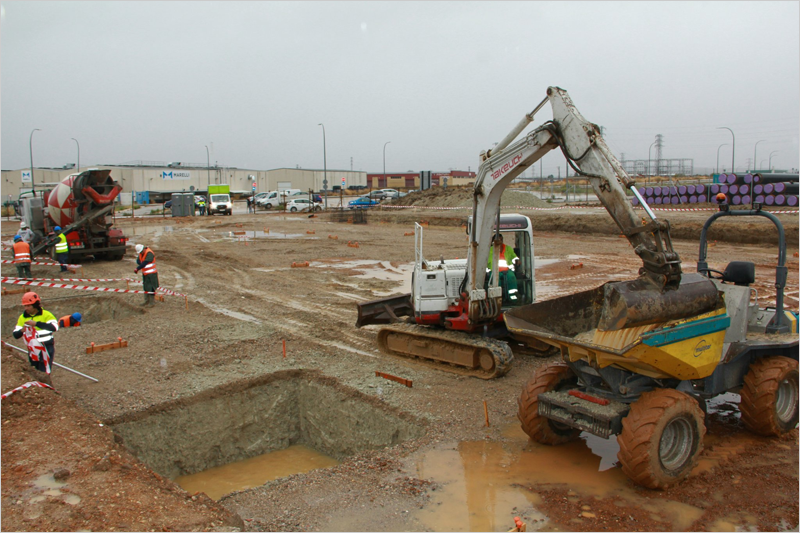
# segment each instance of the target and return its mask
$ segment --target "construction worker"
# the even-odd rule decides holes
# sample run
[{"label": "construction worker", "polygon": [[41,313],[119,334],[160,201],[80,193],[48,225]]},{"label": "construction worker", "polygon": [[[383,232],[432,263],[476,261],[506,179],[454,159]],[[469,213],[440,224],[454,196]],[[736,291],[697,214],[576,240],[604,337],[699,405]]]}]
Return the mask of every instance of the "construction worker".
[{"label": "construction worker", "polygon": [[14,259],[15,264],[19,278],[24,278],[28,279],[32,277],[30,268],[31,264],[31,250],[29,244],[23,241],[22,237],[19,235],[15,235],[13,247]]},{"label": "construction worker", "polygon": [[23,295],[22,302],[24,309],[12,334],[15,339],[21,338],[25,333],[26,325],[34,328],[35,336],[25,339],[28,346],[30,365],[34,367],[39,371],[46,374],[40,380],[52,385],[50,378],[50,369],[53,363],[54,353],[54,344],[53,333],[58,330],[58,324],[54,315],[48,311],[42,309],[41,300],[36,292],[28,292]]},{"label": "construction worker", "polygon": [[68,265],[69,247],[66,237],[59,226],[55,226],[54,231],[58,236],[59,239],[55,246],[55,251],[57,260],[61,265],[60,273],[68,272],[67,263]]},{"label": "construction worker", "polygon": [[204,197],[201,197],[201,198],[198,203],[198,204],[200,211],[200,215],[204,217],[206,210],[206,203]]},{"label": "construction worker", "polygon": [[82,317],[81,313],[77,312],[63,317],[58,320],[58,329],[69,327],[77,327],[81,325]]},{"label": "construction worker", "polygon": [[146,292],[143,306],[153,306],[155,302],[155,292],[159,286],[154,254],[150,248],[146,248],[141,244],[136,244],[135,249],[138,254],[137,262],[138,266],[134,272],[137,273],[141,270],[143,274],[143,287]]},{"label": "construction worker", "polygon": [[[39,239],[37,235],[32,231],[24,220],[20,224],[20,230],[18,233],[24,242],[31,246],[38,244]],[[31,259],[33,259],[33,253],[31,253]]]},{"label": "construction worker", "polygon": [[[500,286],[504,286],[507,294],[507,298],[513,303],[517,301],[517,283],[514,271],[515,265],[518,264],[519,260],[514,251],[510,246],[504,245],[503,234],[498,234],[496,238],[501,251],[497,267],[498,266]],[[493,252],[494,245],[489,250],[487,273],[492,271]],[[487,278],[487,286],[488,284],[488,276]]]}]

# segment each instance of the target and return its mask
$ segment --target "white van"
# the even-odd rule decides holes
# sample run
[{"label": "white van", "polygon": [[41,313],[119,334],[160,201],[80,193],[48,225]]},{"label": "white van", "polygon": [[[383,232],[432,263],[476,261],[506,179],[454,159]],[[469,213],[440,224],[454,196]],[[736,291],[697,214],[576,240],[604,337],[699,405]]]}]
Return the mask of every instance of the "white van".
[{"label": "white van", "polygon": [[258,205],[267,209],[277,208],[281,203],[286,203],[287,197],[297,192],[301,192],[300,189],[288,189],[283,191],[272,191],[257,200],[257,205]]}]

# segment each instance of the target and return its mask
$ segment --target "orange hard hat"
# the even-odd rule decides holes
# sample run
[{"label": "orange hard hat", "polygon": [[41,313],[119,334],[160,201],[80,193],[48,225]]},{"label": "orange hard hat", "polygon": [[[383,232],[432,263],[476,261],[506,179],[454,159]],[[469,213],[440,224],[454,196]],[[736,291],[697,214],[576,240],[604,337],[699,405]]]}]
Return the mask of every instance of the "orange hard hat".
[{"label": "orange hard hat", "polygon": [[37,293],[33,292],[28,292],[23,295],[22,302],[23,305],[33,305],[38,302],[40,302],[40,299]]},{"label": "orange hard hat", "polygon": [[727,198],[725,194],[726,193],[719,193],[716,195],[716,199],[718,203],[726,202]]}]

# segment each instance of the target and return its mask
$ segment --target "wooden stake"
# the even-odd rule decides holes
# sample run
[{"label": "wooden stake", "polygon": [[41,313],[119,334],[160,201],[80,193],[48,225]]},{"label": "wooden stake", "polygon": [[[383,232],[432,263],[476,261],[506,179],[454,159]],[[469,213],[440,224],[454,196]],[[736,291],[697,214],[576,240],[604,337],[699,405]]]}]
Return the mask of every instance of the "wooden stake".
[{"label": "wooden stake", "polygon": [[283,348],[283,357],[285,360],[286,356],[286,343],[285,339],[282,340]]},{"label": "wooden stake", "polygon": [[485,414],[485,419],[486,427],[490,427],[489,419],[488,414],[488,408],[486,400],[483,401],[483,402]]}]

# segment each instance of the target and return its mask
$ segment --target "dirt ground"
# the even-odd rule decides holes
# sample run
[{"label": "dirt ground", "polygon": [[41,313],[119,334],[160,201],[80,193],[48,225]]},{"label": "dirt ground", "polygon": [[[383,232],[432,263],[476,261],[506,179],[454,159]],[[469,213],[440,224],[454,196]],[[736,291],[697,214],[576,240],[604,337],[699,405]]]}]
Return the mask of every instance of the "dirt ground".
[{"label": "dirt ground", "polygon": [[[328,215],[266,213],[183,219],[152,217],[117,220],[131,242],[149,245],[156,253],[160,285],[184,296],[167,295],[152,308],[140,307],[142,295],[37,287],[45,307],[59,317],[79,310],[85,316],[83,326],[57,332],[55,361],[100,379],[97,384],[57,368],[51,390],[33,387],[2,400],[2,530],[7,531],[233,531],[395,531],[512,529],[514,516],[521,516],[531,530],[622,531],[685,530],[796,530],[798,526],[798,429],[779,439],[750,436],[726,403],[708,417],[708,433],[701,463],[683,484],[664,491],[642,490],[625,479],[617,465],[554,480],[534,477],[513,484],[529,505],[501,509],[497,522],[461,525],[441,497],[454,485],[441,475],[420,475],[420,466],[434,456],[479,445],[481,450],[514,449],[526,456],[553,453],[519,437],[515,400],[534,370],[551,359],[517,355],[507,376],[489,381],[463,377],[383,356],[375,346],[377,327],[355,328],[356,303],[403,292],[402,283],[363,268],[395,274],[414,261],[413,222],[427,221],[424,244],[427,257],[465,257],[467,239],[461,226],[469,210],[384,209],[368,213],[367,224],[334,223]],[[424,436],[391,446],[352,455],[336,466],[284,478],[213,501],[202,493],[190,494],[142,464],[110,426],[139,412],[280,371],[316,370],[342,387],[419,421]],[[537,296],[543,300],[598,286],[611,279],[634,278],[641,263],[602,210],[567,209],[555,211],[521,211],[533,219],[536,258],[547,260],[536,270]],[[709,263],[721,271],[730,259],[755,262],[758,297],[762,306],[775,299],[774,278],[777,251],[768,222],[725,223],[725,229],[710,234]],[[675,247],[689,272],[694,271],[700,227],[711,212],[656,213],[671,220]],[[86,262],[74,277],[84,279],[135,279],[133,249],[119,262]],[[798,216],[779,215],[787,231],[789,274],[786,305],[798,309]],[[36,379],[12,351],[2,350],[2,392]],[[21,347],[10,335],[21,309],[20,294],[2,296],[2,338]],[[587,489],[579,476],[614,482],[614,492]],[[119,337],[129,342],[128,347],[87,354],[89,345],[115,342]],[[75,283],[121,289],[142,287],[123,281]],[[376,370],[413,380],[411,388],[375,376]],[[33,267],[34,277],[55,278],[57,267]],[[475,506],[504,507],[503,498],[489,495]],[[3,242],[18,228],[18,222],[2,221]],[[2,265],[3,275],[16,276],[12,265]],[[493,424],[484,423],[484,400]]]}]

